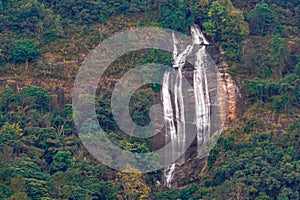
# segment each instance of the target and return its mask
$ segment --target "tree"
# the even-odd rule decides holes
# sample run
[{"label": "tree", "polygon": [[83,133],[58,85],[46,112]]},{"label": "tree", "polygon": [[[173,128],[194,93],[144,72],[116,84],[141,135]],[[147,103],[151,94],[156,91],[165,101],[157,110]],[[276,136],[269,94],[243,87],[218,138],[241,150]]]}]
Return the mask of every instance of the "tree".
[{"label": "tree", "polygon": [[222,24],[224,24],[226,20],[226,15],[227,11],[226,7],[220,4],[219,2],[215,1],[216,2],[212,2],[208,14],[209,20],[203,24],[205,30],[208,30],[207,34],[211,36],[213,36],[215,41],[219,41],[221,40]]},{"label": "tree", "polygon": [[0,110],[6,113],[9,111],[13,110],[15,106],[16,106],[20,103],[20,99],[18,95],[12,90],[14,89],[9,88],[5,88],[1,91],[0,92]]},{"label": "tree", "polygon": [[19,143],[18,138],[22,135],[22,131],[18,124],[9,124],[7,121],[3,126],[0,131],[0,150],[3,150],[4,145],[8,145],[9,147],[16,148],[16,147]]},{"label": "tree", "polygon": [[68,180],[68,175],[70,175],[66,173],[61,171],[59,171],[57,172],[51,176],[50,182],[52,187],[51,186],[51,190],[52,196],[54,196],[58,199],[68,199],[71,197],[72,193],[70,186],[72,183],[72,181]]},{"label": "tree", "polygon": [[24,192],[26,191],[25,184],[25,183],[22,177],[21,176],[17,176],[13,178],[10,181],[10,188],[12,188],[16,194],[17,191],[18,192]]},{"label": "tree", "polygon": [[300,63],[299,61],[295,68],[295,72],[300,79]]},{"label": "tree", "polygon": [[275,79],[277,75],[277,77],[282,78],[283,73],[283,69],[285,65],[285,62],[287,58],[287,52],[286,50],[287,48],[285,44],[287,42],[282,38],[281,38],[279,34],[274,34],[272,37],[272,50],[271,55],[273,63],[273,74],[275,75]]},{"label": "tree", "polygon": [[239,10],[234,8],[233,9],[228,11],[226,17],[225,26],[222,30],[222,39],[224,39],[229,42],[232,41],[236,43],[238,43],[242,41],[249,33],[249,27],[246,21],[245,21],[243,13]]},{"label": "tree", "polygon": [[[0,47],[0,66],[4,65],[6,62],[6,60],[4,52]],[[1,32],[1,27],[0,30]]]},{"label": "tree", "polygon": [[34,41],[29,39],[22,39],[13,42],[13,58],[16,63],[25,62],[26,64],[26,71],[28,68],[28,62],[37,60],[39,55],[40,55],[40,52],[38,48],[38,44]]},{"label": "tree", "polygon": [[20,92],[21,101],[22,99],[23,103],[23,106],[29,105],[30,108],[36,109],[39,111],[45,112],[49,112],[50,108],[50,102],[52,98],[51,94],[47,91],[42,88],[35,86],[29,86],[25,88]]},{"label": "tree", "polygon": [[132,167],[131,165],[127,164],[125,168],[125,171],[134,171],[134,173],[119,172],[118,171],[116,176],[115,183],[116,185],[120,186],[121,190],[118,194],[118,199],[131,200],[139,198],[140,199],[149,199],[150,192],[150,188],[145,182],[142,174],[139,170]]},{"label": "tree", "polygon": [[244,17],[242,12],[233,6],[230,0],[218,0],[220,1],[215,1],[210,4],[209,10],[207,14],[208,18],[204,21],[203,25],[204,29],[204,33],[209,36],[211,36],[214,41],[220,43],[222,48],[226,53],[225,55],[228,61],[238,61],[238,55],[242,40],[248,35],[249,31],[248,24],[244,21]]},{"label": "tree", "polygon": [[[48,192],[49,188],[48,187],[47,182],[49,179],[49,174],[46,173],[42,171],[40,167],[35,163],[35,160],[25,156],[24,157],[15,159],[15,163],[14,165],[10,167],[11,177],[22,177],[25,183],[26,191],[27,194],[30,199],[41,199],[44,197],[49,197]],[[20,187],[19,190],[21,190],[22,191]]]},{"label": "tree", "polygon": [[86,177],[83,182],[83,186],[84,184],[85,188],[88,188],[93,198],[98,199],[112,199],[110,200],[116,199],[117,188],[116,187],[111,181],[102,181],[98,179],[95,175],[91,175],[91,176]]},{"label": "tree", "polygon": [[25,192],[19,192],[14,194],[9,198],[6,200],[21,200],[19,199],[26,200],[30,200]]},{"label": "tree", "polygon": [[246,81],[245,84],[246,89],[247,91],[247,95],[250,101],[254,102],[258,100],[263,100],[264,96],[265,96],[264,93],[265,83],[264,81],[257,78],[254,78],[256,79]]},{"label": "tree", "polygon": [[39,0],[25,0],[27,1],[15,0],[17,1],[6,0],[5,7],[3,11],[5,17],[3,19],[3,25],[11,31],[21,36],[20,38],[34,38],[41,43],[46,42],[52,41],[57,38],[57,36],[62,34],[62,30],[60,20],[60,16],[54,14],[50,8],[45,8],[44,3]]},{"label": "tree", "polygon": [[29,199],[26,193],[25,183],[22,177],[20,176],[16,176],[10,180],[10,188],[13,189],[14,193],[8,200],[18,200],[20,199],[29,200]]},{"label": "tree", "polygon": [[193,21],[193,17],[191,14],[186,1],[181,0],[177,0],[173,1],[168,0],[168,1],[162,4],[161,7],[161,16],[160,20],[159,20],[164,28],[169,28],[173,30],[180,31],[184,33],[188,31],[190,25],[192,25]]},{"label": "tree", "polygon": [[71,152],[67,151],[59,151],[53,158],[53,162],[51,164],[51,169],[54,171],[66,171],[67,169],[71,164]]},{"label": "tree", "polygon": [[148,113],[150,108],[154,103],[154,95],[151,89],[139,89],[131,98],[129,107],[130,113],[132,117],[133,121],[135,121],[138,125],[143,126],[147,125],[150,121],[149,115]]},{"label": "tree", "polygon": [[55,128],[57,130],[57,134],[60,135],[69,135],[76,132],[74,128],[73,120],[72,115],[72,105],[68,104],[66,104],[61,112],[54,115],[52,119],[52,124]]},{"label": "tree", "polygon": [[248,18],[250,29],[250,33],[256,35],[260,35],[264,36],[271,33],[271,32],[274,27],[274,20],[273,11],[269,8],[268,4],[264,3],[258,3],[253,10],[251,10],[248,16]]}]

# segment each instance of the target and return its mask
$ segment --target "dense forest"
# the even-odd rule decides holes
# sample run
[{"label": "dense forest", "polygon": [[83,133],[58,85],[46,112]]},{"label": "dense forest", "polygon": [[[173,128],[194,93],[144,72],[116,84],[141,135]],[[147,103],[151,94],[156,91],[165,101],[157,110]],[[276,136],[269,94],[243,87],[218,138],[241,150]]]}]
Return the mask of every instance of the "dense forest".
[{"label": "dense forest", "polygon": [[[248,1],[238,0],[64,0],[57,1],[40,0],[1,0],[0,6],[0,199],[10,200],[93,199],[219,199],[296,200],[300,199],[300,31],[300,4],[298,0],[252,0]],[[157,184],[162,181],[162,172],[158,171],[144,174],[130,165],[126,165],[137,173],[118,172],[102,164],[91,156],[80,140],[72,118],[71,90],[78,70],[86,55],[103,40],[117,33],[134,27],[155,26],[167,28],[189,35],[189,27],[197,23],[211,44],[209,48],[216,63],[223,59],[228,63],[230,72],[241,91],[241,95],[238,119],[232,122],[222,134],[215,147],[210,150],[205,171],[199,175],[200,181],[193,182],[187,177],[185,187],[169,189]],[[139,139],[123,134],[117,126],[111,113],[110,102],[112,87],[102,88],[96,99],[96,110],[100,125],[108,132],[108,137],[116,144],[130,152],[151,152],[151,143],[145,139]],[[113,81],[138,64],[151,63],[171,64],[172,58],[168,53],[153,49],[134,52],[123,56],[114,62],[107,71],[105,80]],[[145,125],[149,123],[148,111],[160,94],[160,89],[156,84],[138,89],[131,100],[130,111],[132,119],[140,125]],[[223,50],[224,54],[219,53],[219,49]]]}]

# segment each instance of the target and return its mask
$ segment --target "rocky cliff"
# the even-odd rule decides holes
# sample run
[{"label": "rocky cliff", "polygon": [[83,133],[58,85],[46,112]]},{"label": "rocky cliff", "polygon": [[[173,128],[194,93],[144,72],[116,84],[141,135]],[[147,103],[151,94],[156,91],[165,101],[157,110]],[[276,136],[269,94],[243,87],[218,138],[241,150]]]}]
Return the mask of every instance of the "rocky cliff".
[{"label": "rocky cliff", "polygon": [[[225,108],[219,110],[218,115],[218,119],[224,124],[223,131],[232,122],[237,119],[238,115],[238,103],[240,96],[238,88],[234,81],[232,76],[228,73],[228,64],[221,58],[220,62],[218,62],[217,67],[218,71],[217,74],[218,94],[225,94],[225,96],[218,96],[218,103],[220,108]],[[198,182],[201,180],[199,178],[201,174],[205,172],[207,164],[207,157],[197,158],[196,154],[197,150],[197,144],[195,140],[185,154],[186,162],[180,165],[176,165],[173,177],[174,177],[171,184],[173,188],[179,189],[187,186],[191,183]],[[192,79],[192,75],[191,71],[182,72],[189,81]],[[152,142],[155,148],[158,143]],[[222,49],[221,52],[221,57],[223,54]],[[215,133],[220,135],[221,132]],[[190,97],[184,97],[187,98],[192,98]]]}]

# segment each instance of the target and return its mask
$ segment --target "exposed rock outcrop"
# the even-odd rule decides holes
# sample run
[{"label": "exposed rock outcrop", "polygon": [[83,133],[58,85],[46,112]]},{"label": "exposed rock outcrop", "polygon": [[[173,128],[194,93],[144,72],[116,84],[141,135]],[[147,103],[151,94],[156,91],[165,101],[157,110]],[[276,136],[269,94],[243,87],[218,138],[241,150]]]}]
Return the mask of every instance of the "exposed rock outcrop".
[{"label": "exposed rock outcrop", "polygon": [[[65,104],[69,104],[72,103],[72,92],[73,82],[71,81],[52,81],[49,79],[44,80],[28,79],[24,80],[14,77],[2,77],[0,80],[0,89],[5,88],[11,88],[17,93],[18,93],[24,88],[28,86],[37,86],[43,88],[48,91],[52,94],[54,98],[52,103],[58,105],[61,109]],[[99,80],[99,83],[97,89],[97,95],[103,95],[105,92],[113,90],[114,86],[118,80],[117,78],[112,78],[104,77]]]},{"label": "exposed rock outcrop", "polygon": [[[218,93],[221,94],[225,93],[226,95],[221,97],[217,97],[219,106],[224,109],[219,109],[219,120],[223,123],[225,128],[232,122],[237,119],[238,115],[238,111],[237,104],[239,97],[239,91],[232,77],[228,72],[228,65],[222,58],[217,66],[218,71],[217,74]],[[180,165],[176,165],[171,185],[173,186],[171,187],[179,189],[187,186],[191,183],[198,182],[200,181],[199,176],[200,174],[205,172],[207,164],[207,157],[201,158],[197,158],[197,144],[195,140],[185,154],[186,162]],[[186,71],[182,74],[190,81],[192,77],[191,71]],[[224,53],[221,49],[221,57]],[[190,98],[189,96],[184,98]]]}]

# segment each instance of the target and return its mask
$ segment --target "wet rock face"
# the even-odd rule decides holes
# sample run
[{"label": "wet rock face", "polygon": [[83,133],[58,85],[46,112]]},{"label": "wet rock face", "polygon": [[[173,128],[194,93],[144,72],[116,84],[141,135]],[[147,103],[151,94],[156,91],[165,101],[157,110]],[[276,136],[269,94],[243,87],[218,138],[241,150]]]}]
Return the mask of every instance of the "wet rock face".
[{"label": "wet rock face", "polygon": [[[237,119],[238,115],[238,101],[241,96],[238,89],[237,85],[233,79],[233,78],[228,72],[228,67],[229,67],[225,60],[221,58],[220,62],[217,66],[218,70],[218,81],[223,88],[224,86],[226,93],[226,99],[225,104],[226,102],[226,107],[225,120],[226,118],[225,125],[231,124],[230,123]],[[221,48],[221,55],[224,54],[224,53]]]},{"label": "wet rock face", "polygon": [[[221,97],[216,94],[216,98],[220,98],[216,101],[222,109],[218,112],[213,114],[218,115],[215,119],[220,120],[224,127],[228,125],[238,117],[237,109],[238,93],[238,89],[232,77],[227,71],[227,66],[225,62],[221,62],[222,65],[217,66],[218,72],[216,77],[217,79],[217,89],[220,94],[226,94]],[[201,158],[197,158],[197,143],[196,138],[185,153],[185,162],[182,164],[177,164],[175,169],[173,173],[173,178],[171,182],[172,188],[177,188],[179,189],[186,186],[191,183],[199,182],[199,175],[205,172],[207,163],[207,157]],[[164,134],[162,134],[155,138],[151,144],[152,144],[155,149],[160,148],[166,144],[161,142],[163,139]],[[193,87],[193,69],[187,69],[182,72],[184,78],[188,80]],[[193,91],[187,91],[184,96],[184,100],[189,99],[192,104],[195,103]],[[194,110],[186,111],[187,115],[186,118],[191,119],[194,117]]]},{"label": "wet rock face", "polygon": [[[185,153],[185,161],[182,165],[177,164],[175,169],[174,174],[171,185],[172,185],[172,188],[179,188],[184,187],[190,183],[199,182],[199,174],[204,173],[207,163],[206,164],[207,157],[201,158],[202,159],[197,158],[197,142],[196,138]],[[232,78],[222,67],[218,67],[219,72],[217,74],[218,84],[218,88],[221,88],[223,93],[227,94],[222,98],[218,100],[219,106],[225,109],[218,113],[218,119],[223,121],[225,127],[231,122],[236,119],[237,115],[237,89],[234,82]],[[154,136],[151,140],[151,146],[152,150],[156,150],[162,148],[165,144],[165,133],[163,128],[158,135]],[[193,88],[193,68],[189,68],[182,71],[183,76],[191,85]],[[195,104],[194,90],[183,92],[183,96],[184,102],[187,98],[191,104]],[[193,108],[193,106],[186,108],[186,123],[193,121],[195,110],[187,110]],[[189,126],[195,126],[195,124],[190,124]],[[163,112],[160,114],[163,115]],[[155,118],[154,121],[155,124]]]},{"label": "wet rock face", "polygon": [[176,165],[176,169],[174,173],[174,177],[172,181],[172,188],[176,188],[178,189],[183,188],[192,183],[199,182],[200,180],[200,176],[206,169],[207,162],[206,161],[206,156],[205,158],[199,159],[191,159],[187,160],[184,164],[180,165]]}]

